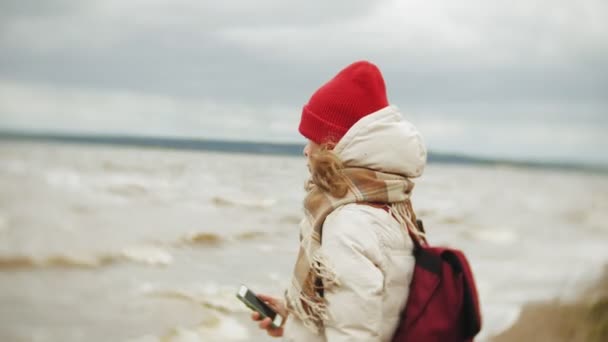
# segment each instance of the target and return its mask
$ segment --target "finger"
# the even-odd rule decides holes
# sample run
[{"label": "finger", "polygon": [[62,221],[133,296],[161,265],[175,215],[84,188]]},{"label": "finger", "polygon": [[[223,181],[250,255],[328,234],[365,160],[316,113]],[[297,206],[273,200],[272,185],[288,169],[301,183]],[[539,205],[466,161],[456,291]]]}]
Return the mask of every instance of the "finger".
[{"label": "finger", "polygon": [[252,312],[251,316],[252,320],[257,321],[259,321],[261,318],[259,313],[257,312]]},{"label": "finger", "polygon": [[283,336],[283,329],[281,328],[276,328],[274,329],[268,329],[267,332],[268,335],[274,337],[279,337]]},{"label": "finger", "polygon": [[265,318],[259,323],[259,327],[262,329],[268,329],[270,326],[271,322],[270,318]]},{"label": "finger", "polygon": [[277,299],[273,297],[266,296],[264,297],[260,297],[261,300],[270,307],[276,312],[280,307],[278,304]]}]

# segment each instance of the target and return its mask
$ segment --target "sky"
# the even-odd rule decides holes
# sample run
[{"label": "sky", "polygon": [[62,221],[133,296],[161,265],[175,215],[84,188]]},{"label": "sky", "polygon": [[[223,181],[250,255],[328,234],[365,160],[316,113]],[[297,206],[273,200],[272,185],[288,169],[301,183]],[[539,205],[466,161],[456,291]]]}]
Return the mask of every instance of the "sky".
[{"label": "sky", "polygon": [[0,0],[0,129],[11,130],[247,140],[274,142],[304,142],[297,129],[302,106],[314,91],[352,61],[367,59],[378,65],[386,79],[389,101],[419,128],[430,150],[485,157],[601,164],[608,165],[608,1],[603,0],[484,0],[348,0],[291,2],[282,0],[120,0],[88,1],[48,0],[42,1]]}]

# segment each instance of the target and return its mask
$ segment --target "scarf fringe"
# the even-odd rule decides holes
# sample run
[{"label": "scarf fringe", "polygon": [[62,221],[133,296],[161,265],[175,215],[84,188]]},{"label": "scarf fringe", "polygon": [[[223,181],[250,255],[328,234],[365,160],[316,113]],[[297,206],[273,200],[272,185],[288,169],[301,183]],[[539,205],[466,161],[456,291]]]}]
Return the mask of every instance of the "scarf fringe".
[{"label": "scarf fringe", "polygon": [[328,290],[335,286],[339,286],[340,282],[334,269],[329,264],[324,255],[317,253],[312,259],[311,265],[314,265],[313,270],[315,279],[320,279],[323,285],[321,288],[316,288],[312,296],[307,294],[303,291],[300,292],[297,300],[292,300],[287,296],[290,305],[288,307],[290,312],[298,317],[304,324],[308,328],[316,334],[323,330],[324,323],[331,319],[331,316],[326,303],[325,299],[319,296],[317,290]]},{"label": "scarf fringe", "polygon": [[389,214],[392,214],[401,225],[405,227],[408,231],[412,232],[417,239],[420,244],[426,244],[426,234],[418,229],[416,224],[412,215],[408,209],[409,205],[405,202],[398,202],[390,204]]},{"label": "scarf fringe", "polygon": [[329,264],[324,255],[320,253],[316,253],[316,254],[312,259],[313,271],[316,277],[322,280],[323,288],[327,290],[332,288],[334,286],[339,286],[340,284],[335,271]]},{"label": "scarf fringe", "polygon": [[302,293],[301,293],[296,301],[291,301],[290,313],[295,315],[303,322],[306,327],[316,334],[318,334],[322,331],[324,326],[323,322],[329,320],[329,311],[325,302],[320,302],[316,299],[312,299],[308,296]]}]

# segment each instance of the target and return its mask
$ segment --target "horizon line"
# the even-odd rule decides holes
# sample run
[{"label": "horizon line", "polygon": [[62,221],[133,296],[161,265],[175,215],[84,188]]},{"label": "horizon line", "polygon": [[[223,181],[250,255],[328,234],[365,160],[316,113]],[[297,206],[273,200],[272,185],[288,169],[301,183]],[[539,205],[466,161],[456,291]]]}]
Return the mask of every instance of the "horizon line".
[{"label": "horizon line", "polygon": [[[10,130],[0,129],[0,140],[40,141],[61,143],[128,146],[148,148],[161,148],[177,150],[208,151],[227,153],[238,153],[268,155],[301,156],[304,143],[286,142],[264,142],[258,141],[210,138],[173,137],[120,134],[79,133],[68,133]],[[509,166],[548,169],[575,170],[608,173],[608,165],[587,163],[576,163],[564,161],[537,161],[521,159],[503,158],[492,158],[468,155],[460,153],[433,151],[428,151],[428,163],[455,164],[469,164],[493,166]]]}]

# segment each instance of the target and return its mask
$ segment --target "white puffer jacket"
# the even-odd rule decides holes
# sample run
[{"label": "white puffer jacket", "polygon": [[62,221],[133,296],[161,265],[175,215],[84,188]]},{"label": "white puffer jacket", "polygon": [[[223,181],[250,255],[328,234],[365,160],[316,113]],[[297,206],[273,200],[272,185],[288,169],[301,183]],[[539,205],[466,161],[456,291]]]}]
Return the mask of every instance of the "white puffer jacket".
[{"label": "white puffer jacket", "polygon": [[[348,341],[390,341],[397,326],[408,296],[414,265],[413,244],[407,233],[386,210],[365,205],[347,204],[333,211],[324,222],[321,250],[336,272],[341,285],[324,292],[332,319],[325,323],[325,331],[320,335],[313,334],[293,315],[289,317],[285,326],[284,341],[305,342],[325,341],[329,342]],[[395,107],[389,106],[358,121],[339,142],[333,151],[349,166],[362,167],[416,178],[421,174],[426,162],[426,150],[419,133],[413,125],[404,119]]]}]

